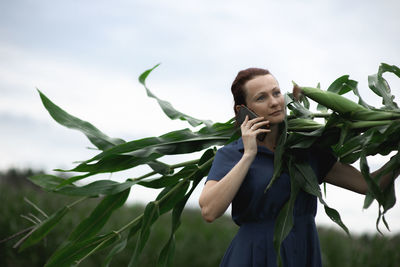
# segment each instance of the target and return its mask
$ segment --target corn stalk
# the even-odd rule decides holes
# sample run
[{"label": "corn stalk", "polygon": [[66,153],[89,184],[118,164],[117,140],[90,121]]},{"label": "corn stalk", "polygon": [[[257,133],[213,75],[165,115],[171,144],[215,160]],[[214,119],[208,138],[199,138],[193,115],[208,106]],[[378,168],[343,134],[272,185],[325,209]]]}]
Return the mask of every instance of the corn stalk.
[{"label": "corn stalk", "polygon": [[[57,170],[61,172],[76,172],[80,174],[66,179],[58,176],[44,174],[30,177],[31,181],[45,190],[62,194],[81,197],[80,199],[38,222],[33,221],[33,229],[17,243],[21,251],[42,240],[68,212],[75,205],[90,197],[103,197],[101,201],[88,217],[81,221],[49,259],[46,266],[66,266],[79,264],[90,255],[108,247],[108,254],[103,266],[108,266],[115,255],[126,247],[135,235],[139,235],[129,266],[136,266],[151,231],[151,227],[158,217],[169,212],[171,217],[171,230],[170,237],[159,255],[158,266],[172,266],[175,242],[174,236],[180,224],[180,217],[188,199],[201,180],[208,174],[216,151],[216,146],[224,145],[238,138],[240,134],[234,125],[234,119],[221,123],[197,119],[178,111],[168,102],[160,99],[153,94],[146,85],[146,78],[158,65],[140,74],[139,81],[144,87],[149,97],[155,98],[165,114],[171,119],[179,119],[188,122],[192,127],[203,126],[198,132],[187,128],[170,132],[160,136],[128,141],[118,138],[110,138],[90,123],[71,115],[59,107],[38,90],[42,103],[54,120],[63,126],[81,131],[100,151],[97,155],[68,170]],[[379,213],[376,225],[382,220],[388,228],[384,214],[396,204],[393,181],[385,191],[381,191],[378,185],[379,179],[371,179],[366,157],[378,154],[386,155],[394,151],[398,153],[389,160],[385,173],[393,173],[400,167],[400,157],[398,151],[400,143],[400,111],[382,74],[389,71],[400,77],[400,68],[381,63],[377,74],[369,76],[369,87],[383,100],[384,108],[376,110],[362,100],[357,88],[357,82],[352,80],[346,75],[339,78],[325,91],[318,88],[300,87],[303,97],[301,101],[296,101],[292,93],[285,95],[290,114],[280,128],[288,134],[281,134],[275,155],[275,171],[267,190],[280,175],[283,169],[287,169],[291,175],[293,192],[297,192],[301,189],[316,196],[323,205],[328,216],[348,233],[349,232],[337,211],[327,205],[323,198],[316,178],[310,166],[296,156],[296,151],[314,146],[331,149],[341,162],[353,163],[360,158],[360,169],[370,188],[365,200],[364,208],[368,208],[374,199],[378,201]],[[162,190],[156,199],[147,204],[143,214],[126,223],[123,227],[106,234],[99,234],[113,212],[125,203],[130,193],[132,186],[136,184],[150,188]],[[274,237],[275,250],[279,253],[280,245],[292,228],[293,204],[297,194],[293,193],[282,209],[277,219]],[[79,187],[75,182],[100,173],[117,173],[124,170],[131,169],[144,164],[150,166],[152,171],[136,177],[126,178],[123,183],[110,180],[98,180]],[[172,165],[164,163],[159,159],[173,155],[197,152],[204,151],[200,158]],[[341,95],[351,91],[359,98],[359,103],[354,103]],[[318,114],[310,111],[308,97],[318,103]],[[314,118],[325,118],[325,123],[316,122]]]}]

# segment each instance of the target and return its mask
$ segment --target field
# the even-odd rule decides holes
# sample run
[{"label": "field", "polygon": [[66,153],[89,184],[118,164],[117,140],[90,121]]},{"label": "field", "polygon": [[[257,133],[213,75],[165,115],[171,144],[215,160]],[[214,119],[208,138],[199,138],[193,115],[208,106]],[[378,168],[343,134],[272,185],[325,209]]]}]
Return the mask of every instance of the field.
[{"label": "field", "polygon": [[[390,236],[370,235],[361,235],[349,237],[342,232],[319,227],[319,231],[324,267],[336,266],[345,267],[363,266],[396,267],[400,261],[400,234]],[[237,229],[228,216],[224,216],[211,224],[204,222],[198,209],[186,209],[182,217],[182,224],[176,234],[176,251],[173,266],[217,266],[224,252]],[[1,206],[0,229],[0,241],[32,225],[29,221],[19,216],[32,212],[33,208],[24,201],[24,196],[36,204],[49,214],[67,203],[71,202],[74,198],[43,192],[25,179],[32,171],[8,170],[0,174],[0,200]],[[21,266],[43,266],[52,253],[68,235],[70,230],[87,215],[96,205],[98,200],[92,199],[75,207],[71,212],[72,216],[66,216],[55,228],[44,241],[20,253],[12,247],[21,237],[0,243],[0,266],[16,267]],[[165,214],[153,225],[150,238],[141,256],[140,266],[156,266],[158,254],[168,239],[170,230],[170,214]],[[104,231],[118,228],[144,209],[142,206],[124,206],[113,214]],[[134,250],[135,240],[132,240],[125,250],[115,256],[109,266],[126,266]],[[103,251],[86,259],[80,266],[100,266],[105,261],[108,251]]]}]

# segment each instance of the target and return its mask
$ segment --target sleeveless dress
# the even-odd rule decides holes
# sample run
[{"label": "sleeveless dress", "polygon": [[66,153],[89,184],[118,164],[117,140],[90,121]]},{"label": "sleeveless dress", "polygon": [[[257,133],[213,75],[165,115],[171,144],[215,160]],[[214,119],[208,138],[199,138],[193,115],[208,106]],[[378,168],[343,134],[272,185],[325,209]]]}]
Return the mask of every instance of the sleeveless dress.
[{"label": "sleeveless dress", "polygon": [[[273,239],[274,223],[281,208],[290,197],[290,179],[287,173],[283,172],[270,189],[264,194],[265,189],[273,174],[274,153],[262,146],[258,146],[258,152],[239,190],[232,202],[232,219],[240,228],[226,251],[221,263],[220,267],[276,267],[276,255],[273,245]],[[316,214],[317,206],[317,201],[316,197],[300,190],[295,203],[294,212],[294,225],[288,236],[283,242],[281,248],[281,255],[284,267],[322,267],[319,240],[314,219]],[[242,157],[244,149],[241,138],[218,150],[209,173],[207,180],[220,180],[231,170]],[[317,149],[309,149],[304,152],[320,183],[336,161],[335,157],[328,152]]]}]

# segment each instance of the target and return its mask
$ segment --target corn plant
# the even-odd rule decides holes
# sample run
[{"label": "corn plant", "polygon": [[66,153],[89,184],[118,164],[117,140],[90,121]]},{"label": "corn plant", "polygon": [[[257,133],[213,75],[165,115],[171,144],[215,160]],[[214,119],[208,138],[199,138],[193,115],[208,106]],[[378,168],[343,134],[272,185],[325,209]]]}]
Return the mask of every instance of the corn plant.
[{"label": "corn plant", "polygon": [[[95,156],[68,170],[56,170],[60,172],[72,172],[80,174],[68,178],[46,174],[37,175],[30,177],[31,181],[45,190],[61,194],[80,197],[78,200],[60,209],[53,214],[34,221],[31,229],[16,245],[21,251],[42,240],[74,206],[85,202],[86,198],[98,197],[102,199],[96,208],[72,230],[69,236],[48,260],[46,266],[64,266],[77,265],[94,253],[107,249],[108,254],[103,266],[109,266],[113,257],[123,250],[135,235],[139,236],[128,266],[136,266],[141,253],[149,237],[153,223],[163,214],[171,214],[171,227],[170,236],[164,247],[159,253],[157,266],[171,266],[173,260],[175,240],[174,236],[180,224],[180,217],[188,199],[200,182],[208,173],[218,146],[225,145],[240,137],[240,131],[235,127],[234,118],[224,123],[215,123],[209,120],[200,120],[178,111],[170,103],[159,98],[150,91],[146,84],[147,77],[158,65],[140,74],[139,81],[144,87],[148,96],[156,100],[166,115],[171,119],[179,119],[187,122],[193,127],[170,132],[160,136],[128,141],[118,138],[111,138],[89,123],[71,115],[59,107],[38,90],[42,103],[54,120],[63,126],[81,131],[100,152]],[[293,208],[297,193],[301,189],[318,197],[319,201],[324,205],[325,211],[332,220],[349,233],[338,212],[329,206],[324,200],[316,178],[310,166],[297,155],[299,151],[316,145],[322,148],[330,148],[342,163],[353,163],[359,159],[361,171],[368,185],[369,190],[365,199],[364,208],[368,208],[374,199],[379,205],[377,227],[381,219],[388,228],[384,214],[395,205],[395,195],[393,182],[383,191],[378,187],[379,177],[372,179],[366,157],[378,154],[386,155],[394,151],[398,151],[390,160],[383,173],[395,173],[400,167],[400,156],[398,152],[400,144],[400,110],[395,102],[388,84],[381,74],[390,72],[400,77],[400,68],[381,63],[377,74],[369,76],[369,86],[383,101],[384,108],[378,109],[374,108],[362,100],[357,88],[357,82],[350,79],[348,75],[343,76],[334,81],[326,91],[316,88],[295,86],[296,90],[301,92],[303,97],[299,101],[297,94],[286,94],[285,99],[290,113],[280,126],[282,131],[275,154],[275,171],[266,191],[283,171],[288,171],[291,178],[291,196],[278,215],[274,232],[274,246],[279,255],[280,245],[293,226]],[[105,234],[99,233],[113,213],[126,202],[133,185],[139,185],[154,189],[162,189],[156,199],[148,203],[143,213],[127,222],[121,228]],[[108,180],[99,180],[79,186],[76,182],[100,173],[113,173],[134,168],[140,165],[148,165],[153,171],[133,178],[128,178],[123,182]],[[162,162],[161,158],[171,155],[191,153],[203,151],[201,158],[171,165]],[[359,98],[359,103],[352,102],[341,95],[351,91]],[[310,111],[309,98],[318,103],[316,114]],[[41,209],[32,203],[32,207],[40,213],[45,214]],[[325,123],[317,122],[314,118],[325,118]],[[200,126],[199,131],[193,129]]]}]

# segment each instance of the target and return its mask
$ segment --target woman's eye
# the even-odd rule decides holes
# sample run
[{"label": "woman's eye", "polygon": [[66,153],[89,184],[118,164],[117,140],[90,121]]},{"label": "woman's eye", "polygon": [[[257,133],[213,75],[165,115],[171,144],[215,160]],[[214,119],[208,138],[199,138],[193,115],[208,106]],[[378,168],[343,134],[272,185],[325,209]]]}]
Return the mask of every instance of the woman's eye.
[{"label": "woman's eye", "polygon": [[262,95],[263,96],[260,96],[256,99],[258,100],[262,100],[266,97]]},{"label": "woman's eye", "polygon": [[275,93],[274,91],[274,96],[278,96],[282,93],[280,91],[276,91]]}]

